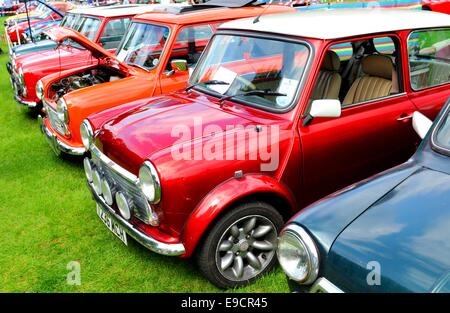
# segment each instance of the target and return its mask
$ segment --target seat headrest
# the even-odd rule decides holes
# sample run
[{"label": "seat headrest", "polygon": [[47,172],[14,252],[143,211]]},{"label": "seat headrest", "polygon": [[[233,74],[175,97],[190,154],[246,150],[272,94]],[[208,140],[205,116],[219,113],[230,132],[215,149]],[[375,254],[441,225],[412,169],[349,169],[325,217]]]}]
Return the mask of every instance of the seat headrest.
[{"label": "seat headrest", "polygon": [[370,55],[365,57],[362,61],[362,69],[365,74],[372,76],[384,78],[390,80],[392,79],[393,65],[391,58],[381,55]]},{"label": "seat headrest", "polygon": [[330,71],[338,71],[340,68],[340,60],[338,56],[334,51],[330,50],[328,50],[325,55],[321,68]]}]

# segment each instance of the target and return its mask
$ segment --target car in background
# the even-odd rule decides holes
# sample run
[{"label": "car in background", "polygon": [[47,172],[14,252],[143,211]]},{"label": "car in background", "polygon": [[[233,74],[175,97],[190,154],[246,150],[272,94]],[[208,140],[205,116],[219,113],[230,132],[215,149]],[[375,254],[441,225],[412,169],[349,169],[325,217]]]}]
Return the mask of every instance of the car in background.
[{"label": "car in background", "polygon": [[[115,58],[107,53],[100,47],[93,45],[90,49],[100,60],[95,64],[47,76],[37,83],[37,96],[42,100],[47,116],[42,122],[42,128],[50,145],[57,154],[63,153],[82,156],[86,151],[80,133],[80,126],[83,120],[91,114],[126,103],[179,90],[187,87],[190,72],[219,24],[234,19],[284,12],[293,12],[294,9],[282,6],[267,7],[245,0],[242,7],[227,8],[227,1],[211,1],[204,5],[187,6],[183,5],[158,6],[151,12],[134,17]],[[67,32],[66,36],[71,37],[72,33]]]},{"label": "car in background", "polygon": [[[90,50],[78,44],[69,38],[64,41],[57,41],[55,36],[52,40],[57,45],[57,49],[51,49],[23,55],[17,57],[12,61],[11,68],[11,78],[15,93],[15,98],[17,102],[25,106],[33,109],[40,110],[41,106],[41,102],[36,93],[36,83],[44,77],[50,74],[84,66],[97,64],[98,60],[91,52]],[[82,38],[83,42],[91,41],[94,43],[100,43],[106,49],[113,52],[117,49],[122,38],[127,29],[132,17],[137,14],[146,12],[152,10],[153,6],[125,5],[126,6],[104,7],[81,9],[76,9],[70,13],[75,15],[79,12],[80,20],[75,20],[75,24],[79,27],[71,26],[78,29],[77,35]],[[73,33],[73,30],[65,27],[55,27],[46,31],[54,34],[66,31]]]},{"label": "car in background", "polygon": [[30,24],[25,17],[25,20],[14,24],[6,28],[6,34],[10,43],[14,44],[18,44],[24,42],[23,34],[30,26],[33,27],[42,23],[53,21],[60,21],[63,17],[66,12],[75,8],[75,6],[69,2],[56,2],[51,5],[56,10],[54,11],[46,7],[46,10],[40,14],[36,16],[30,17]]},{"label": "car in background", "polygon": [[[188,88],[171,94],[133,102],[91,115],[82,123],[80,131],[82,142],[90,151],[84,162],[88,187],[94,197],[98,216],[116,236],[126,244],[129,236],[156,253],[187,257],[195,256],[201,272],[214,284],[223,288],[240,286],[253,281],[271,269],[276,261],[277,236],[285,221],[300,209],[333,192],[407,160],[416,150],[419,138],[410,126],[413,112],[418,111],[434,119],[450,95],[449,54],[445,48],[450,28],[450,17],[444,14],[424,11],[355,9],[294,12],[233,21],[221,25],[209,43],[191,76]],[[351,53],[340,58],[337,52],[345,44]],[[65,111],[60,109],[61,121]],[[96,103],[91,99],[82,103]]]},{"label": "car in background", "polygon": [[425,138],[415,155],[405,163],[373,177],[344,189],[312,205],[290,220],[281,233],[277,252],[279,261],[288,278],[291,291],[320,293],[335,292],[354,292],[358,293],[379,292],[417,292],[450,293],[450,287],[450,192],[450,98],[433,125],[429,119],[418,112],[414,113],[413,124],[418,134]]},{"label": "car in background", "polygon": [[422,10],[425,10],[439,12],[443,13],[450,14],[450,1],[446,0],[423,0],[422,3]]}]

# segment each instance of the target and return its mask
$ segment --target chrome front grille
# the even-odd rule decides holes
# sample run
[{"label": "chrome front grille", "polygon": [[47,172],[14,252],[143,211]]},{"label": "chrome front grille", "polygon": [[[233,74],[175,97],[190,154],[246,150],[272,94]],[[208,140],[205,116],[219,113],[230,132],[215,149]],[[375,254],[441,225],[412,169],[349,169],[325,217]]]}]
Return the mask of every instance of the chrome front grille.
[{"label": "chrome front grille", "polygon": [[99,171],[102,178],[106,179],[116,192],[120,191],[125,194],[126,197],[130,203],[131,207],[132,215],[148,225],[152,217],[152,210],[144,195],[141,191],[137,184],[138,178],[118,165],[108,158],[99,150],[95,146],[91,150],[92,160],[91,158],[95,170]]},{"label": "chrome front grille", "polygon": [[52,128],[62,135],[66,136],[67,132],[67,128],[65,124],[58,119],[57,113],[53,108],[44,101],[43,104],[48,118],[49,118]]}]

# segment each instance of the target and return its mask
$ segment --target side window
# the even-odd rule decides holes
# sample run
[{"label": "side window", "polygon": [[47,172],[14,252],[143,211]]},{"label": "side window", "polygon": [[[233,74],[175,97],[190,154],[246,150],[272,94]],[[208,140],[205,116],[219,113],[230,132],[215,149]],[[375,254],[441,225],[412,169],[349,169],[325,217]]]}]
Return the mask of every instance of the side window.
[{"label": "side window", "polygon": [[380,38],[374,38],[373,41],[374,46],[376,50],[379,54],[392,55],[395,51],[395,45],[393,41],[390,37],[382,37]]},{"label": "side window", "polygon": [[323,56],[316,81],[310,97],[310,105],[314,100],[333,99],[339,99],[343,108],[390,96],[394,94],[400,93],[402,89],[399,83],[399,77],[396,69],[401,64],[395,64],[396,60],[396,41],[395,37],[385,37],[387,36],[335,44],[330,46]]},{"label": "side window", "polygon": [[345,42],[347,43],[342,43],[336,44],[330,47],[330,51],[331,50],[336,53],[342,63],[343,62],[350,60],[353,54],[353,47],[351,43],[349,42]]},{"label": "side window", "polygon": [[185,28],[178,34],[177,39],[172,49],[172,51],[168,65],[170,68],[170,61],[174,59],[182,59],[186,60],[189,66],[193,66],[197,63],[200,56],[213,34],[213,31],[210,25],[200,25],[196,26],[190,26]]},{"label": "side window", "polygon": [[420,90],[448,83],[450,82],[450,29],[440,29],[438,30],[429,30],[415,31],[411,33],[408,39],[408,46],[409,64],[411,87],[415,90]]},{"label": "side window", "polygon": [[130,18],[123,18],[121,19],[116,19],[109,21],[105,28],[101,37],[100,42],[104,48],[108,50],[112,49],[116,49],[120,43],[122,38],[126,31],[131,20]]}]

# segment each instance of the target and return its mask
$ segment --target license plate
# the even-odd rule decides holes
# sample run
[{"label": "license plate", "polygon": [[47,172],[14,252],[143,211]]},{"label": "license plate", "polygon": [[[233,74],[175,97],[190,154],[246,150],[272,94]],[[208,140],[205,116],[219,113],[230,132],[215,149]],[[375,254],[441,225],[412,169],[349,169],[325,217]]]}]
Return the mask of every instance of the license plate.
[{"label": "license plate", "polygon": [[97,214],[101,220],[111,232],[115,235],[126,245],[127,245],[127,235],[123,228],[118,224],[113,221],[109,214],[104,211],[98,204],[97,206]]}]

